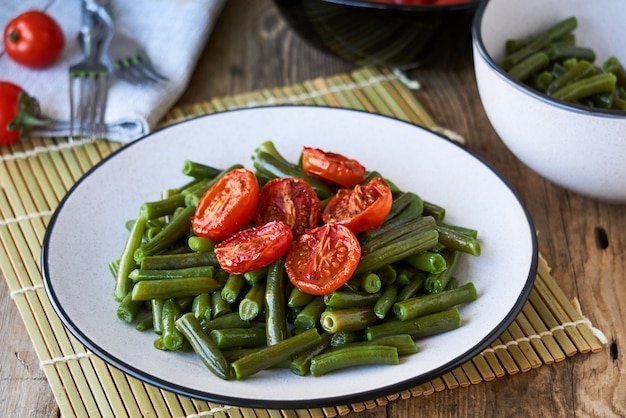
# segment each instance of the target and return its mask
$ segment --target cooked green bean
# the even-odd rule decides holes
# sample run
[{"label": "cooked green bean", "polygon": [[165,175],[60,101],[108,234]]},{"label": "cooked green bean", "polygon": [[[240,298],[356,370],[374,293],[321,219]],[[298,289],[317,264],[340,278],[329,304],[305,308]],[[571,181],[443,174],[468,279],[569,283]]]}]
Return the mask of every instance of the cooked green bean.
[{"label": "cooked green bean", "polygon": [[361,276],[359,288],[363,290],[364,292],[372,294],[378,294],[382,287],[382,281],[379,276],[375,273],[368,273]]},{"label": "cooked green bean", "polygon": [[116,282],[114,292],[114,297],[120,303],[131,290],[133,286],[132,280],[128,276],[132,270],[134,270],[136,266],[134,255],[135,252],[141,245],[146,222],[145,218],[140,216],[135,221],[131,230],[130,231],[120,258],[119,264],[117,268]]},{"label": "cooked green bean", "polygon": [[294,322],[295,327],[299,329],[310,329],[315,327],[318,323],[320,319],[322,313],[326,308],[323,297],[317,296],[312,299],[298,314],[295,319]]},{"label": "cooked green bean", "polygon": [[392,308],[397,299],[398,291],[398,285],[388,285],[385,289],[376,302],[374,306],[374,312],[376,316],[380,319],[385,319],[388,313]]},{"label": "cooked green bean", "polygon": [[229,363],[215,343],[211,340],[206,332],[202,328],[197,318],[191,313],[186,313],[181,318],[176,321],[176,327],[184,336],[198,356],[208,369],[217,376],[223,379],[229,379],[231,376]]},{"label": "cooked green bean", "polygon": [[185,206],[185,196],[182,194],[175,194],[171,196],[157,201],[144,202],[140,207],[140,215],[148,220],[170,215],[177,209]]},{"label": "cooked green bean", "polygon": [[459,328],[461,325],[461,319],[459,310],[456,308],[449,310],[426,315],[404,321],[398,319],[394,320],[389,320],[366,328],[365,333],[368,340],[379,338],[385,336],[397,334],[410,334],[412,338],[416,339],[438,334]]},{"label": "cooked green bean", "polygon": [[209,338],[221,349],[259,347],[264,346],[266,342],[266,333],[264,328],[258,327],[247,327],[243,328],[236,328],[214,329],[209,334]]},{"label": "cooked green bean", "polygon": [[601,93],[612,92],[615,88],[617,77],[611,73],[602,73],[589,77],[585,78],[569,84],[554,92],[552,96],[556,99],[567,101],[576,101],[586,97]]},{"label": "cooked green bean", "polygon": [[304,376],[310,373],[310,367],[311,359],[331,347],[331,339],[332,335],[328,333],[323,333],[321,336],[321,342],[317,345],[302,353],[294,357],[291,361],[289,367],[292,373],[300,376]]},{"label": "cooked green bean", "polygon": [[304,292],[297,287],[293,287],[291,291],[289,296],[287,305],[290,307],[300,307],[304,306],[310,302],[315,296]]},{"label": "cooked green bean", "polygon": [[422,288],[424,284],[426,277],[422,272],[418,272],[413,275],[408,283],[403,287],[399,291],[397,298],[398,301],[402,301],[411,298],[417,294]]},{"label": "cooked green bean", "polygon": [[530,78],[534,74],[543,70],[548,67],[550,60],[547,54],[541,51],[533,54],[525,58],[509,69],[508,72],[512,78],[523,82]]},{"label": "cooked green bean", "polygon": [[132,293],[133,300],[141,300],[162,299],[175,298],[189,296],[196,296],[201,293],[210,293],[221,288],[220,284],[214,278],[204,277],[190,277],[192,278],[169,279],[142,281],[136,283],[133,288]]},{"label": "cooked green bean", "polygon": [[338,290],[323,296],[324,303],[328,306],[335,308],[364,307],[362,306],[373,306],[380,297],[380,293],[372,293],[361,291],[348,291]]},{"label": "cooked green bean", "polygon": [[153,299],[150,301],[151,305],[151,309],[153,321],[153,328],[156,334],[162,334],[162,312],[164,303],[164,299]]},{"label": "cooked green bean", "polygon": [[266,280],[268,269],[267,267],[263,267],[249,272],[244,273],[244,277],[248,283],[252,286],[255,284]]},{"label": "cooked green bean", "polygon": [[316,376],[320,376],[339,369],[363,365],[384,364],[395,365],[399,364],[398,349],[395,347],[380,345],[354,346],[341,347],[334,350],[330,350],[312,358],[310,366],[311,375]]},{"label": "cooked green bean", "polygon": [[462,252],[476,256],[479,256],[481,252],[480,244],[477,239],[459,232],[453,229],[439,225],[436,229],[438,233],[438,240],[448,249]]},{"label": "cooked green bean", "polygon": [[136,324],[135,329],[138,331],[145,331],[151,329],[153,329],[153,318],[151,313],[139,319],[138,320]]},{"label": "cooked green bean", "polygon": [[554,93],[567,85],[595,74],[595,67],[591,62],[584,60],[578,61],[562,75],[554,80],[548,87],[547,92],[550,93]]},{"label": "cooked green bean", "polygon": [[265,291],[265,320],[267,343],[268,346],[283,340],[288,337],[286,309],[285,302],[286,298],[285,293],[285,277],[284,262],[280,259],[269,265],[267,276]]},{"label": "cooked green bean", "polygon": [[200,266],[198,267],[191,267],[179,269],[135,269],[129,274],[129,278],[134,281],[154,280],[165,279],[176,279],[194,277],[213,277],[216,269],[212,266]]},{"label": "cooked green bean", "polygon": [[213,318],[218,318],[233,311],[232,304],[225,300],[222,296],[221,290],[211,293],[211,306]]},{"label": "cooked green bean", "polygon": [[332,333],[343,331],[352,331],[361,330],[380,321],[380,320],[375,314],[372,306],[360,307],[341,309],[330,311],[323,311],[320,318],[320,324],[325,331]]},{"label": "cooked green bean", "polygon": [[292,358],[320,344],[323,341],[316,329],[309,329],[275,344],[258,350],[231,363],[231,368],[237,380],[242,380],[256,373]]},{"label": "cooked green bean", "polygon": [[207,266],[220,267],[214,252],[194,252],[192,253],[156,255],[143,257],[139,268],[148,270],[152,269],[156,270],[163,269],[185,268],[194,267]]},{"label": "cooked green bean", "polygon": [[425,252],[414,254],[404,259],[404,261],[416,268],[423,271],[434,274],[439,273],[446,270],[447,266],[446,261],[441,254],[425,251]]},{"label": "cooked green bean", "polygon": [[164,303],[162,313],[162,334],[161,336],[164,347],[169,350],[177,350],[182,347],[184,340],[183,334],[177,329],[175,323],[183,314],[181,309],[174,299],[167,299]]},{"label": "cooked green bean", "polygon": [[385,336],[371,340],[359,341],[346,343],[345,346],[350,347],[355,346],[382,345],[395,347],[398,351],[399,356],[414,354],[420,351],[410,334],[395,334],[391,335]]},{"label": "cooked green bean", "polygon": [[143,301],[133,301],[131,291],[124,296],[124,297],[118,306],[117,311],[117,317],[121,320],[125,322],[129,323],[133,322],[135,318],[140,311],[143,306]]},{"label": "cooked green bean", "polygon": [[266,285],[265,282],[258,282],[251,287],[239,304],[239,314],[242,319],[250,320],[256,318],[261,312],[263,310]]},{"label": "cooked green bean", "polygon": [[211,318],[211,297],[209,293],[201,293],[193,298],[192,307],[192,313],[201,321],[209,321]]},{"label": "cooked green bean", "polygon": [[207,322],[202,323],[203,329],[208,333],[214,330],[220,329],[237,328],[246,328],[251,326],[250,321],[241,319],[238,312],[229,312],[214,318]]},{"label": "cooked green bean", "polygon": [[426,291],[430,293],[436,293],[444,290],[452,276],[455,267],[459,257],[460,252],[451,250],[445,250],[442,256],[444,257],[447,268],[439,273],[431,273],[427,275],[424,284]]},{"label": "cooked green bean", "polygon": [[362,329],[357,331],[341,331],[330,334],[332,335],[331,340],[331,346],[335,347],[366,340]]},{"label": "cooked green bean", "polygon": [[182,169],[182,173],[188,176],[198,178],[207,178],[211,179],[215,177],[220,174],[223,170],[218,169],[214,167],[194,161],[190,160],[186,160],[183,164]]},{"label": "cooked green bean", "polygon": [[243,289],[246,282],[245,278],[241,275],[232,273],[234,274],[229,274],[228,278],[224,286],[221,291],[221,298],[230,303],[234,303]]},{"label": "cooked green bean", "polygon": [[212,240],[208,238],[200,237],[196,236],[192,236],[188,238],[188,245],[191,250],[195,252],[212,252],[214,249],[216,243]]},{"label": "cooked green bean", "polygon": [[478,295],[475,286],[470,282],[462,286],[452,290],[446,290],[436,293],[423,295],[395,303],[393,308],[395,314],[399,319],[404,321],[428,314],[438,312],[449,309],[455,306],[476,300]]}]

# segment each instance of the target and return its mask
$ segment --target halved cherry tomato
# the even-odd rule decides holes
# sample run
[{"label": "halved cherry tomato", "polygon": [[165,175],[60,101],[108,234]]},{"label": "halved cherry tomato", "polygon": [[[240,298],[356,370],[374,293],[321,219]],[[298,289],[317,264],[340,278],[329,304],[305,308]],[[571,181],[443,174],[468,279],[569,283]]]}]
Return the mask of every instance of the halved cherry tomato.
[{"label": "halved cherry tomato", "polygon": [[352,190],[344,189],[339,190],[325,208],[322,217],[324,222],[344,225],[355,233],[363,232],[374,229],[380,226],[390,211],[393,199],[391,191],[387,183],[378,176],[369,182],[366,186],[356,185]]},{"label": "halved cherry tomato", "polygon": [[192,222],[192,228],[195,235],[217,241],[224,240],[247,225],[252,219],[256,210],[259,199],[259,186],[255,174],[246,168],[231,170],[221,178],[203,195],[198,204]]},{"label": "halved cherry tomato", "polygon": [[288,177],[274,179],[265,184],[262,190],[254,220],[257,225],[261,225],[271,221],[282,221],[291,227],[295,237],[302,235],[307,230],[318,226],[321,215],[320,208],[320,202],[315,192],[309,184],[303,180],[295,178]]},{"label": "halved cherry tomato", "polygon": [[323,180],[345,187],[351,187],[363,181],[366,176],[366,169],[356,160],[349,158],[337,153],[327,152],[316,148],[304,147],[302,155],[302,167],[307,174],[321,178]]},{"label": "halved cherry tomato", "polygon": [[324,295],[338,289],[350,279],[358,265],[361,253],[361,247],[355,234],[343,225],[332,224],[318,227],[303,234],[294,244],[287,254],[285,262],[285,269],[292,284],[304,292],[315,295]]},{"label": "halved cherry tomato", "polygon": [[64,33],[58,23],[49,15],[42,11],[32,10],[18,15],[9,22],[4,29],[3,40],[5,51],[10,58],[21,65],[32,68],[40,68],[48,66],[55,62],[61,54],[65,43]]},{"label": "halved cherry tomato", "polygon": [[293,239],[291,228],[287,225],[278,221],[273,221],[260,226],[242,230],[216,245],[214,251],[221,268],[228,273],[241,274],[264,267],[279,259],[288,251]]}]

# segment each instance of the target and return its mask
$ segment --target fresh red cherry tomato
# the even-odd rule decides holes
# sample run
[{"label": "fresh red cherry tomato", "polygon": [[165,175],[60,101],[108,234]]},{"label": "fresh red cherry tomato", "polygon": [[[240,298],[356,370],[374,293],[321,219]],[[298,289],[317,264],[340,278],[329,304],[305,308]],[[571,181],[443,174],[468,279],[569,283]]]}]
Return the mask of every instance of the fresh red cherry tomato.
[{"label": "fresh red cherry tomato", "polygon": [[318,226],[321,215],[319,199],[310,185],[303,180],[289,177],[274,179],[265,184],[261,192],[260,198],[254,220],[257,225],[261,225],[271,221],[281,221],[290,226],[295,236],[300,236],[307,230]]},{"label": "fresh red cherry tomato", "polygon": [[355,234],[343,225],[333,224],[320,226],[301,235],[288,252],[285,261],[285,269],[292,284],[304,292],[315,295],[322,295],[330,293],[338,289],[350,279],[358,265],[361,253],[361,247]]},{"label": "fresh red cherry tomato", "polygon": [[325,223],[343,224],[355,233],[363,232],[377,228],[382,224],[385,218],[390,212],[393,198],[391,191],[387,183],[379,177],[375,177],[366,186],[356,185],[352,190],[344,189],[340,189],[327,205],[324,210],[322,218]]},{"label": "fresh red cherry tomato", "polygon": [[331,152],[327,152],[316,148],[304,147],[302,155],[302,166],[305,172],[328,182],[339,185],[343,187],[351,187],[363,181],[366,176],[366,169],[357,160],[351,159],[340,154]]},{"label": "fresh red cherry tomato", "polygon": [[10,58],[21,65],[32,68],[40,68],[48,66],[55,62],[60,56],[64,46],[65,40],[63,32],[58,23],[49,15],[41,11],[32,10],[23,13],[12,19],[5,27],[3,37],[4,49]]},{"label": "fresh red cherry tomato", "polygon": [[39,107],[37,100],[28,95],[21,87],[9,82],[0,81],[0,146],[17,143],[26,138],[27,134],[33,126],[40,126],[49,122],[39,118]]},{"label": "fresh red cherry tomato", "polygon": [[192,228],[195,235],[216,241],[220,241],[225,239],[242,229],[251,221],[255,213],[259,199],[259,187],[257,179],[253,172],[244,168],[229,171],[205,192],[198,203],[195,214],[192,220]]},{"label": "fresh red cherry tomato", "polygon": [[221,268],[228,273],[241,274],[264,267],[279,259],[288,251],[293,239],[291,227],[279,221],[273,221],[260,226],[242,230],[216,245],[214,251]]}]

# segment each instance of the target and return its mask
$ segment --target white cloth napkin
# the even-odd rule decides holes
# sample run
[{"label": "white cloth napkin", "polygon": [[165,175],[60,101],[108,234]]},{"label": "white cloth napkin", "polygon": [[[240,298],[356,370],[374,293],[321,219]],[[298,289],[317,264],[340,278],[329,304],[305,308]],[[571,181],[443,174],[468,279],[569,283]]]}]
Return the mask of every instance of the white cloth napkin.
[{"label": "white cloth napkin", "polygon": [[[148,134],[182,94],[187,86],[193,70],[226,0],[112,0],[109,4],[114,16],[116,28],[125,34],[135,37],[144,48],[158,71],[167,77],[170,81],[146,86],[133,85],[125,81],[115,79],[110,85],[105,119],[107,126],[107,138],[116,141],[128,142]],[[4,52],[0,52],[0,80],[10,81],[19,85],[31,95],[39,100],[43,115],[54,122],[45,128],[34,131],[32,135],[47,136],[69,136],[69,67],[83,58],[78,36],[81,21],[81,0],[3,0],[0,5],[0,28],[4,28],[8,21],[21,12],[32,9],[44,10],[58,21],[65,34],[65,46],[61,57],[53,66],[43,69],[29,69],[13,62]]]}]

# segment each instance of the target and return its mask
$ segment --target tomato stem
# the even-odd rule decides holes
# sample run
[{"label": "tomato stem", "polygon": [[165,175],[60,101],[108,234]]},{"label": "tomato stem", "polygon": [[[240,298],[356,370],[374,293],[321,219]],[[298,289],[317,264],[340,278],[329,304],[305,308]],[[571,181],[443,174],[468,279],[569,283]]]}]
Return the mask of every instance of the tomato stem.
[{"label": "tomato stem", "polygon": [[41,118],[39,104],[36,98],[30,96],[25,92],[20,92],[18,99],[18,112],[12,121],[8,124],[7,128],[10,130],[16,130],[19,132],[20,140],[23,141],[27,139],[27,134],[33,127],[40,126],[44,126],[50,123],[50,120]]},{"label": "tomato stem", "polygon": [[19,41],[19,32],[16,30],[11,30],[7,35],[7,41],[11,43],[15,43]]}]

